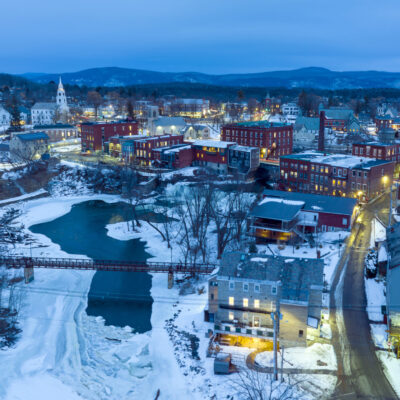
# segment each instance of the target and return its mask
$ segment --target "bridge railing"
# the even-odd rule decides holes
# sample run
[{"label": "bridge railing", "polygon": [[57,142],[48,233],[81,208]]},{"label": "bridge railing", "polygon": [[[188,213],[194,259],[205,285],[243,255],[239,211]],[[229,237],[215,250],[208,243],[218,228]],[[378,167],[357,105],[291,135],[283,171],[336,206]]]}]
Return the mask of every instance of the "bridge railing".
[{"label": "bridge railing", "polygon": [[110,271],[148,272],[171,273],[186,273],[209,274],[217,267],[217,264],[187,263],[174,262],[176,263],[160,262],[134,261],[108,260],[96,260],[88,259],[66,258],[27,257],[21,256],[0,256],[0,264],[4,265],[9,268],[30,268],[35,267],[44,268],[67,269],[95,270]]}]

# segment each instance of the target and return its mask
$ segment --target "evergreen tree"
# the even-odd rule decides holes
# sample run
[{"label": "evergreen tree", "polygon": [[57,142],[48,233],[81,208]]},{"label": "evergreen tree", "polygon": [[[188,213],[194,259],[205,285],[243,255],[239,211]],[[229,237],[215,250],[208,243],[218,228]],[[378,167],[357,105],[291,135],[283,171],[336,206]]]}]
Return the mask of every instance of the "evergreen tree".
[{"label": "evergreen tree", "polygon": [[11,115],[11,117],[10,130],[15,131],[20,131],[21,129],[21,124],[19,106],[19,102],[16,96],[15,95],[11,97],[8,105],[8,109]]}]

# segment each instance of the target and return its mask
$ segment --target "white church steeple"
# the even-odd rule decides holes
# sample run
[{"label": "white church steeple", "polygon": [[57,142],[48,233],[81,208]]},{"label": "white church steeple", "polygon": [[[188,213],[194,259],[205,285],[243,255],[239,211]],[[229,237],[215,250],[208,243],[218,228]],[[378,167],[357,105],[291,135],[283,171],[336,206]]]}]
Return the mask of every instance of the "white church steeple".
[{"label": "white church steeple", "polygon": [[60,76],[59,83],[57,93],[57,104],[61,113],[68,113],[69,111],[69,107],[68,107],[66,95],[65,90],[62,83],[61,77]]}]

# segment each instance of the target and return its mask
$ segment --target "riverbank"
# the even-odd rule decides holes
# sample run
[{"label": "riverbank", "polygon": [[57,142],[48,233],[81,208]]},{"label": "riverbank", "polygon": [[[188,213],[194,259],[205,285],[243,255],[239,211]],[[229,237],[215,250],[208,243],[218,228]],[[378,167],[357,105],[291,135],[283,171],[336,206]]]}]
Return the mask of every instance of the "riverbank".
[{"label": "riverbank", "polygon": [[[85,312],[87,305],[87,296],[94,272],[88,271],[72,271],[35,269],[35,281],[28,285],[20,284],[14,289],[21,291],[23,303],[20,313],[21,336],[14,347],[0,353],[0,364],[8,367],[2,370],[2,378],[0,384],[0,399],[16,399],[51,398],[51,394],[57,395],[58,400],[81,398],[90,399],[116,399],[127,398],[128,393],[142,395],[143,399],[148,390],[142,379],[153,369],[148,354],[148,335],[135,335],[130,328],[106,327],[102,318],[88,317]],[[26,231],[32,225],[53,220],[69,212],[74,204],[89,200],[102,200],[108,202],[116,202],[121,200],[119,196],[98,195],[98,196],[77,196],[66,198],[50,198],[34,200],[16,205],[22,212],[19,221],[24,223]],[[32,234],[37,244],[31,248],[27,246],[16,246],[14,253],[39,256],[60,257],[85,257],[78,254],[71,255],[64,252],[44,235]],[[28,386],[31,390],[21,393],[20,389]]]}]

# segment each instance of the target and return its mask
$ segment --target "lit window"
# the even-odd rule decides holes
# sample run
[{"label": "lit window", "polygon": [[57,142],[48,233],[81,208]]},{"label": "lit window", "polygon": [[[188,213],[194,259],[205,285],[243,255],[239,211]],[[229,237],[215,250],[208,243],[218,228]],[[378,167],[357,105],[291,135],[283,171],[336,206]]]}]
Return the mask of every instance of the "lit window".
[{"label": "lit window", "polygon": [[229,305],[232,306],[234,305],[234,297],[231,297],[230,295],[229,300]]},{"label": "lit window", "polygon": [[243,321],[248,321],[248,313],[243,313]]},{"label": "lit window", "polygon": [[243,307],[248,307],[249,304],[248,299],[249,298],[243,298]]},{"label": "lit window", "polygon": [[229,319],[231,322],[234,318],[234,316],[233,312],[229,312]]},{"label": "lit window", "polygon": [[255,299],[254,302],[254,308],[259,308],[260,306],[260,301],[257,299]]}]

